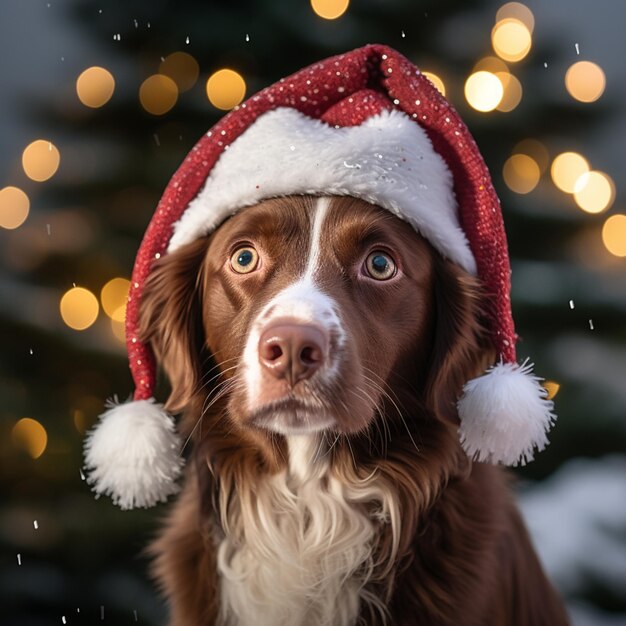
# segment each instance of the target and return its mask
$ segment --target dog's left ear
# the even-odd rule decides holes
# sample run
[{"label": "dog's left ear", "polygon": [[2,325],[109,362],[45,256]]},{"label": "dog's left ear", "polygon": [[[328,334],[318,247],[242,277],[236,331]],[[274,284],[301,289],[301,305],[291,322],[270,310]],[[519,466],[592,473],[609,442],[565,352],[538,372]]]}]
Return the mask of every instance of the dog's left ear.
[{"label": "dog's left ear", "polygon": [[140,340],[151,346],[160,365],[164,368],[171,385],[171,392],[166,405],[167,410],[175,413],[185,409],[200,384],[203,362],[206,356],[204,348],[205,343],[201,315],[200,291],[202,283],[202,267],[208,244],[208,238],[204,237],[190,243],[167,255],[157,262],[146,283],[140,308]]},{"label": "dog's left ear", "polygon": [[489,362],[493,360],[493,350],[488,347],[485,334],[480,322],[480,287],[477,280],[453,263],[436,255],[434,296],[435,310],[434,339],[425,388],[425,401],[427,406],[437,417],[458,424],[457,402],[467,381],[482,373]]}]

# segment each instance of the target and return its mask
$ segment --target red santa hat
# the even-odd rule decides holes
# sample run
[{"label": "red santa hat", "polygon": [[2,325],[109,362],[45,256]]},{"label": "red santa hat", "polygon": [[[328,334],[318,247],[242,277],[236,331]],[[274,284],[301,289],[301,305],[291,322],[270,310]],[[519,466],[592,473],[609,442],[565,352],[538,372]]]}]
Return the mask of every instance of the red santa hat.
[{"label": "red santa hat", "polygon": [[410,223],[444,256],[479,278],[489,297],[485,305],[488,328],[498,358],[485,374],[467,382],[458,403],[460,440],[468,455],[477,460],[514,465],[532,460],[535,449],[542,450],[547,443],[546,434],[555,419],[547,393],[527,362],[518,366],[515,349],[516,339],[510,304],[510,265],[500,205],[488,170],[473,139],[457,112],[411,62],[395,51],[382,45],[370,45],[307,67],[256,94],[225,116],[196,144],[169,183],[144,236],[135,262],[126,314],[126,334],[130,367],[136,387],[133,401],[109,407],[86,439],[86,464],[95,492],[108,494],[123,508],[150,506],[174,493],[182,464],[173,418],[153,398],[157,368],[152,350],[138,338],[138,324],[142,290],[154,262],[163,255],[214,230],[232,214],[265,198],[295,194],[351,195],[378,205]]}]

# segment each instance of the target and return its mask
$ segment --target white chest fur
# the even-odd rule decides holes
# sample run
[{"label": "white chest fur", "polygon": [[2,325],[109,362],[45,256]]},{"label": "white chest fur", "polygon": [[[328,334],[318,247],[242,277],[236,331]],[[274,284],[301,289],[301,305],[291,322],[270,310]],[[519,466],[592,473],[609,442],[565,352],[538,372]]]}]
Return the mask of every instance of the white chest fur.
[{"label": "white chest fur", "polygon": [[[358,484],[346,485],[330,474],[328,460],[315,437],[307,435],[289,437],[289,469],[261,484],[255,493],[239,490],[238,502],[230,507],[226,538],[221,542],[218,552],[218,566],[221,583],[222,624],[226,626],[343,626],[354,625],[363,604],[384,614],[380,601],[370,595],[365,587],[374,570],[373,556],[380,523],[389,522],[396,537],[398,514],[394,496],[373,476]],[[362,503],[377,503],[375,514],[367,514]]]}]

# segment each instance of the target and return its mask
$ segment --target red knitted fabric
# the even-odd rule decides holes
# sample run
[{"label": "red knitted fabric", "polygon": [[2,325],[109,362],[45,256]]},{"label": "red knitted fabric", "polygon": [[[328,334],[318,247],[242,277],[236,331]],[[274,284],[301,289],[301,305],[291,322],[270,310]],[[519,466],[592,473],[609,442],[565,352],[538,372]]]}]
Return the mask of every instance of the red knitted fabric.
[{"label": "red knitted fabric", "polygon": [[253,96],[225,116],[194,147],[171,179],[144,236],[134,266],[126,314],[126,333],[130,367],[136,387],[135,400],[149,399],[153,394],[156,368],[153,352],[138,339],[138,321],[142,290],[154,261],[166,252],[173,226],[199,191],[223,151],[262,114],[277,107],[292,107],[304,114],[338,126],[354,126],[382,110],[395,108],[404,112],[426,130],[436,151],[443,157],[454,177],[454,187],[459,207],[459,219],[477,264],[477,273],[488,295],[488,321],[494,346],[503,362],[515,362],[515,334],[510,305],[510,269],[506,239],[499,201],[492,184],[489,172],[469,131],[455,110],[415,66],[399,53],[384,45],[369,45],[310,66],[276,83]]}]

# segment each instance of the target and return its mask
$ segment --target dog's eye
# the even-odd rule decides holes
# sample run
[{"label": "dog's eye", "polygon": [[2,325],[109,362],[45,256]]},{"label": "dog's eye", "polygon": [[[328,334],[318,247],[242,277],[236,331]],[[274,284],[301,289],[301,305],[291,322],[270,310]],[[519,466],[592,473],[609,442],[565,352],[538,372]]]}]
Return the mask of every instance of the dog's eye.
[{"label": "dog's eye", "polygon": [[396,264],[389,254],[379,251],[374,251],[368,255],[365,264],[366,273],[371,277],[377,280],[387,280],[393,277],[396,273]]},{"label": "dog's eye", "polygon": [[256,250],[248,245],[237,249],[232,255],[230,261],[232,269],[238,273],[245,274],[253,271],[256,267],[258,263],[258,254]]}]

